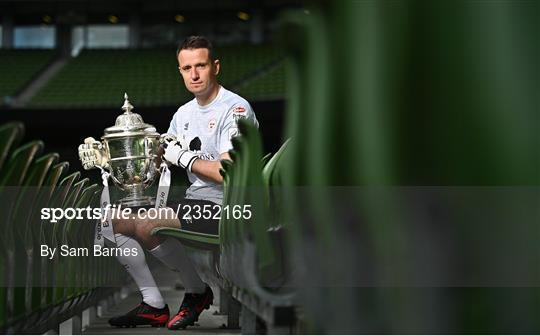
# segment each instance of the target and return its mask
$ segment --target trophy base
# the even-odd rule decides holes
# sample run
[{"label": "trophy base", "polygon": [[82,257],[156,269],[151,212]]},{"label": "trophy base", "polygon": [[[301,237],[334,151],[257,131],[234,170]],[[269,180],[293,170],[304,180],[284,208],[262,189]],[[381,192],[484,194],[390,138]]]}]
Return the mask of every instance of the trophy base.
[{"label": "trophy base", "polygon": [[155,198],[148,196],[129,196],[119,200],[119,202],[122,206],[123,207],[135,207],[150,206],[154,206],[155,204]]}]

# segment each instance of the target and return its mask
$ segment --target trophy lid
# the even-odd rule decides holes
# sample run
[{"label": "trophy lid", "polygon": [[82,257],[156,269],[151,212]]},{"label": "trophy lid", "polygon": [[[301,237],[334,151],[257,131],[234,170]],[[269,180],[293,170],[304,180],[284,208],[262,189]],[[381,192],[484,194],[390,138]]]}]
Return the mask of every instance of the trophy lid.
[{"label": "trophy lid", "polygon": [[123,95],[125,100],[122,108],[125,112],[118,116],[114,125],[105,129],[105,134],[102,138],[139,135],[148,135],[159,136],[154,126],[145,123],[140,115],[131,111],[135,107],[129,102],[127,92]]}]

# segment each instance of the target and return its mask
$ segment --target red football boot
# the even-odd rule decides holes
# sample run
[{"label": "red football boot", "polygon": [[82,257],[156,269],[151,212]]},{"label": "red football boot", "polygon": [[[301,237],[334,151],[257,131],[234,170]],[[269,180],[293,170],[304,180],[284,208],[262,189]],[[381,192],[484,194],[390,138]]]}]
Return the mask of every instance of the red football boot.
[{"label": "red football boot", "polygon": [[210,287],[207,286],[205,292],[201,294],[186,293],[182,303],[178,312],[168,323],[168,328],[172,330],[176,330],[181,328],[184,329],[188,326],[193,326],[198,319],[199,315],[206,309],[209,309],[211,304],[213,303],[213,293]]}]

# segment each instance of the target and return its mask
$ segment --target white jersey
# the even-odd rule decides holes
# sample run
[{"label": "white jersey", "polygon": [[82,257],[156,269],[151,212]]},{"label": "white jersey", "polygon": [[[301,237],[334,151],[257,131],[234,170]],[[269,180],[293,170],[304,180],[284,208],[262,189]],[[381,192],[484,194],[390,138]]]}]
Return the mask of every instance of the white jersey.
[{"label": "white jersey", "polygon": [[[167,133],[174,134],[181,143],[188,146],[189,150],[197,153],[200,159],[209,160],[219,160],[221,154],[228,152],[232,147],[231,138],[238,135],[237,120],[242,117],[251,120],[258,128],[258,122],[250,105],[244,98],[220,86],[218,94],[212,102],[204,106],[200,106],[195,98],[180,107],[174,115]],[[199,178],[195,173],[187,172],[191,184],[186,193],[186,198],[206,200],[221,204],[223,197],[223,185]]]}]

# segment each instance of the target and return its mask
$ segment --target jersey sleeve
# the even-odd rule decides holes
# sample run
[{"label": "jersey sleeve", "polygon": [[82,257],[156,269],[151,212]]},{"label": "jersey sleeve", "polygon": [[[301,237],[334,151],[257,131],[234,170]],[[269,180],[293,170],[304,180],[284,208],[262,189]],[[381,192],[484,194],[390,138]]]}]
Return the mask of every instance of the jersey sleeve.
[{"label": "jersey sleeve", "polygon": [[171,121],[168,129],[167,132],[169,134],[177,135],[177,132],[176,123],[177,125],[178,110],[173,116],[172,120]]},{"label": "jersey sleeve", "polygon": [[224,121],[223,125],[220,129],[219,141],[218,148],[220,154],[227,152],[233,148],[231,141],[232,138],[239,135],[238,124],[238,120],[245,118],[246,119],[253,122],[258,128],[259,125],[254,112],[252,108],[249,103],[245,102],[240,102],[233,105],[227,112]]}]

